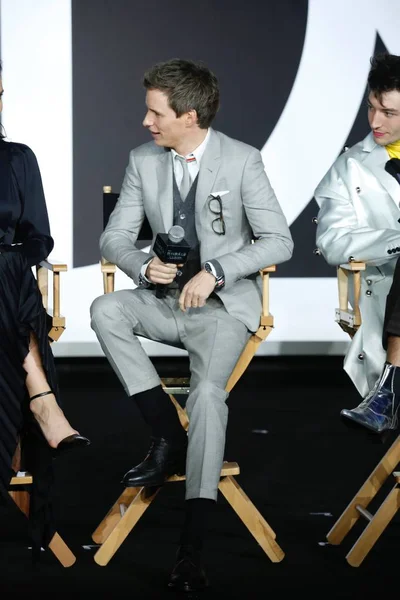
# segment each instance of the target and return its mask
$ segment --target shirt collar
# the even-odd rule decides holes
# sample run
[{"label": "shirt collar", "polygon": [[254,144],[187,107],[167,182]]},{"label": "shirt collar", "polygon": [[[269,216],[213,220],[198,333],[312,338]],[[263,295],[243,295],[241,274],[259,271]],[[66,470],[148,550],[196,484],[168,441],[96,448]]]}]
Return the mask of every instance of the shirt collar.
[{"label": "shirt collar", "polygon": [[[187,159],[193,157],[195,158],[198,165],[199,166],[209,140],[210,136],[210,129],[208,129],[207,132],[206,136],[202,143],[194,150],[183,158]],[[175,156],[179,154],[175,151],[175,150],[171,148],[173,159],[175,159]]]}]

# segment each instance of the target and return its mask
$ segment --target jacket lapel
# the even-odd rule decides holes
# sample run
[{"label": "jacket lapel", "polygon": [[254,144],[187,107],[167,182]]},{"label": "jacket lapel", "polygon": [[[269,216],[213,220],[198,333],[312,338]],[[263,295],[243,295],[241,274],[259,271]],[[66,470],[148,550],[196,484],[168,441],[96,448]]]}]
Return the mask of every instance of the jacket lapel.
[{"label": "jacket lapel", "polygon": [[210,131],[210,138],[203,156],[201,162],[198,179],[195,202],[196,212],[200,212],[209,196],[214,184],[221,162],[221,155],[220,140],[216,132],[212,128]]},{"label": "jacket lapel", "polygon": [[158,199],[158,206],[165,232],[169,231],[173,224],[173,172],[171,160],[171,151],[165,151],[164,153],[159,155],[156,171],[157,177],[158,192],[153,196]]}]

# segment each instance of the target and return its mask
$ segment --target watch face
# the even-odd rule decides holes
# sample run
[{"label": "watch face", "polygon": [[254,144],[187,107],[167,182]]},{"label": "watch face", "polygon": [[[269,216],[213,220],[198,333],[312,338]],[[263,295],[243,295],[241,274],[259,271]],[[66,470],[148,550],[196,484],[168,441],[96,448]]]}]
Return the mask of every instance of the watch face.
[{"label": "watch face", "polygon": [[212,274],[213,274],[212,271],[211,266],[208,264],[206,264],[205,267],[206,272]]}]

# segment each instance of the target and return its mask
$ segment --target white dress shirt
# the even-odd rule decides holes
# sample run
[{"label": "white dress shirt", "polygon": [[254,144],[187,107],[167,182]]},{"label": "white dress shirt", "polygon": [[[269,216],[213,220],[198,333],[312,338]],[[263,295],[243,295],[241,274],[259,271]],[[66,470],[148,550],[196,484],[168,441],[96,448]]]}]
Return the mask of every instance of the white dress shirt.
[{"label": "white dress shirt", "polygon": [[[205,138],[201,144],[194,150],[190,153],[183,157],[180,155],[178,155],[187,160],[194,157],[196,159],[187,163],[190,179],[190,183],[191,185],[199,172],[201,160],[206,148],[210,135],[210,130],[208,130]],[[182,181],[183,175],[183,168],[181,163],[179,160],[175,160],[175,157],[179,154],[173,149],[171,149],[171,156],[174,172],[175,177],[178,189],[179,189]]]}]

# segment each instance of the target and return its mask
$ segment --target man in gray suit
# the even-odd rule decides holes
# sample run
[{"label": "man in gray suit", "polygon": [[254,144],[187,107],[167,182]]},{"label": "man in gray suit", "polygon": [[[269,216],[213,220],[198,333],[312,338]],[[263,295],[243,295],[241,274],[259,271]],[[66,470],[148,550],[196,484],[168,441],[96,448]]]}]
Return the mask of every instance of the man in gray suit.
[{"label": "man in gray suit", "polygon": [[[400,65],[400,56],[385,54],[371,58],[371,67],[368,78],[368,117],[371,131],[366,138],[341,154],[316,189],[315,197],[320,207],[316,238],[317,244],[328,263],[336,265],[354,260],[366,262],[366,270],[362,272],[360,304],[362,323],[351,343],[345,358],[344,366],[364,400],[356,408],[341,410],[342,416],[377,433],[397,427],[397,415],[400,398],[400,353],[392,347],[395,341],[383,331],[386,302],[400,250]],[[387,314],[387,324],[391,320]]]},{"label": "man in gray suit", "polygon": [[[91,308],[91,323],[103,350],[129,396],[134,399],[151,431],[151,447],[144,461],[126,473],[122,482],[127,486],[159,486],[173,473],[186,471],[186,516],[170,587],[187,591],[204,587],[206,580],[200,558],[205,515],[216,500],[223,458],[228,414],[226,383],[251,333],[258,328],[261,309],[260,268],[290,260],[293,244],[288,225],[266,175],[260,151],[210,128],[219,106],[219,87],[215,76],[203,63],[174,59],[154,66],[144,76],[147,110],[143,123],[154,140],[131,151],[119,199],[100,241],[101,255],[115,264],[133,280],[137,287],[96,298]],[[159,377],[137,336],[183,348],[189,352],[191,381],[186,407],[190,422],[187,436],[168,396],[163,392]],[[157,234],[168,232],[174,224],[182,226],[191,249],[188,260],[183,266],[163,262],[153,251]],[[135,244],[145,215],[154,234],[150,255],[136,248]]]}]

